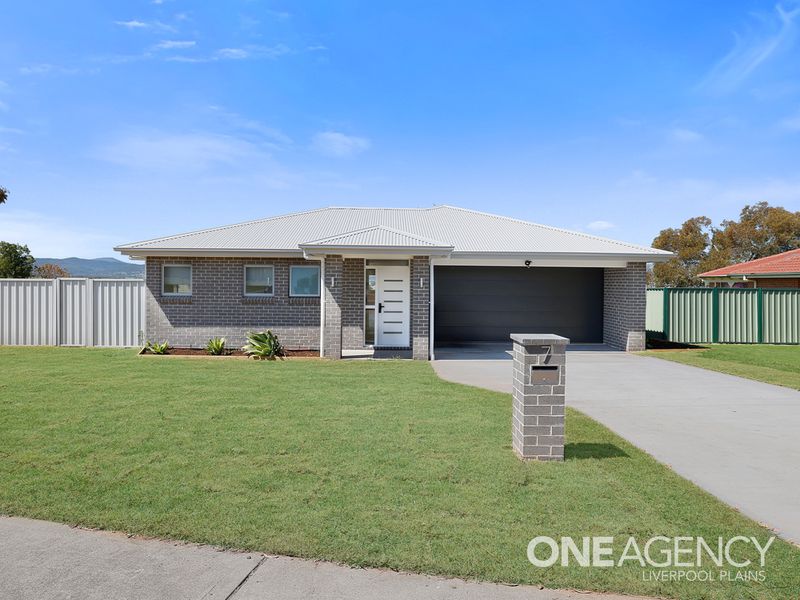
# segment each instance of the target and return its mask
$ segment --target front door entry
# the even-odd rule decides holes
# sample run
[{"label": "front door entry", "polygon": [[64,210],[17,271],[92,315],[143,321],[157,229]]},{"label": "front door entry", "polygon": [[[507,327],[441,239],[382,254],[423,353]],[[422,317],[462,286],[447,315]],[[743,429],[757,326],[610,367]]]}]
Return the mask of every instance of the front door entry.
[{"label": "front door entry", "polygon": [[375,345],[382,347],[409,347],[410,313],[410,293],[409,266],[389,266],[381,265],[375,267],[376,288],[375,293],[375,323]]}]

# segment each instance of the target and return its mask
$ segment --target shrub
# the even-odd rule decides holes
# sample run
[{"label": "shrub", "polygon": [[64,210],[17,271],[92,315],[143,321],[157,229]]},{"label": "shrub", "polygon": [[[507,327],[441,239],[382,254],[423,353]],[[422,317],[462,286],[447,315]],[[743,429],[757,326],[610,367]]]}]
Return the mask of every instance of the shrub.
[{"label": "shrub", "polygon": [[159,343],[152,343],[148,341],[145,347],[148,351],[154,354],[161,355],[167,354],[170,347],[166,341]]},{"label": "shrub", "polygon": [[226,354],[226,339],[219,337],[214,337],[208,341],[205,350],[211,355],[221,355]]},{"label": "shrub", "polygon": [[275,358],[283,356],[284,350],[277,336],[270,330],[264,332],[251,332],[247,334],[248,343],[242,347],[244,353],[257,359],[275,360]]}]

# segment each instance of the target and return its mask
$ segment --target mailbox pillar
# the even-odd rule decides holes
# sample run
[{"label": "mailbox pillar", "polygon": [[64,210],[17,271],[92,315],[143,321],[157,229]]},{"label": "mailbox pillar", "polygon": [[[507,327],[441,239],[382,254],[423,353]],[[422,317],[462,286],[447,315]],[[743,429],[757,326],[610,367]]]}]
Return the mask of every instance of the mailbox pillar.
[{"label": "mailbox pillar", "polygon": [[513,341],[513,402],[512,433],[513,449],[520,458],[542,460],[564,460],[564,452],[566,349],[570,339],[552,334],[510,334]]}]

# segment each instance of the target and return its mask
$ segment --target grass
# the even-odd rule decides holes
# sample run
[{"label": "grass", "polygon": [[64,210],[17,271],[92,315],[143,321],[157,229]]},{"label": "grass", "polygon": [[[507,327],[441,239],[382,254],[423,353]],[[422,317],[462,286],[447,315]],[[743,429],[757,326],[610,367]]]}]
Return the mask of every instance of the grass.
[{"label": "grass", "polygon": [[404,361],[291,361],[272,363],[237,360],[136,357],[133,351],[56,348],[0,348],[0,512],[146,535],[371,566],[503,582],[690,598],[786,598],[800,591],[800,550],[778,539],[767,555],[766,582],[656,582],[643,580],[642,568],[629,562],[622,568],[534,567],[526,560],[526,545],[535,535],[637,537],[641,542],[655,535],[722,537],[753,535],[763,541],[771,534],[585,416],[569,410],[565,463],[521,463],[510,450],[510,396],[441,381],[427,363]]},{"label": "grass", "polygon": [[716,344],[700,350],[660,351],[649,351],[642,354],[677,362],[800,390],[800,345],[748,345]]}]

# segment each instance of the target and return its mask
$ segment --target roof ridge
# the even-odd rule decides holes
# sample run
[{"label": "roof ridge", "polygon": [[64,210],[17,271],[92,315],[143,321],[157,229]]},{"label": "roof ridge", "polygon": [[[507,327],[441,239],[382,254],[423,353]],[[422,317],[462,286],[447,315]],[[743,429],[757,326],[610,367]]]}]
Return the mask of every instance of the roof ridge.
[{"label": "roof ridge", "polygon": [[501,215],[456,206],[446,205],[438,205],[439,208],[446,208],[483,215],[497,219],[515,222],[526,225],[577,236],[611,243],[628,248],[635,248],[641,250],[657,250],[658,252],[669,253],[668,251],[612,239],[567,229],[546,225],[539,223]]},{"label": "roof ridge", "polygon": [[310,245],[316,245],[330,240],[347,236],[351,236],[378,229],[402,235],[412,239],[429,243],[441,246],[451,247],[452,245],[443,241],[425,237],[406,231],[398,229],[382,224],[377,224],[366,227],[343,232],[309,241],[301,242],[299,246]]},{"label": "roof ridge", "polygon": [[163,237],[152,238],[140,241],[132,242],[115,247],[115,249],[169,240],[174,240],[193,235],[215,231],[220,231],[228,229],[281,219],[328,210],[333,207],[323,207],[319,208],[293,212],[275,216],[239,222],[237,223],[214,227],[199,229]]},{"label": "roof ridge", "polygon": [[425,211],[437,209],[446,205],[434,205],[429,207],[387,207],[365,206],[328,206],[323,209],[346,210],[384,210],[382,211],[390,210],[394,211],[403,210]]}]

